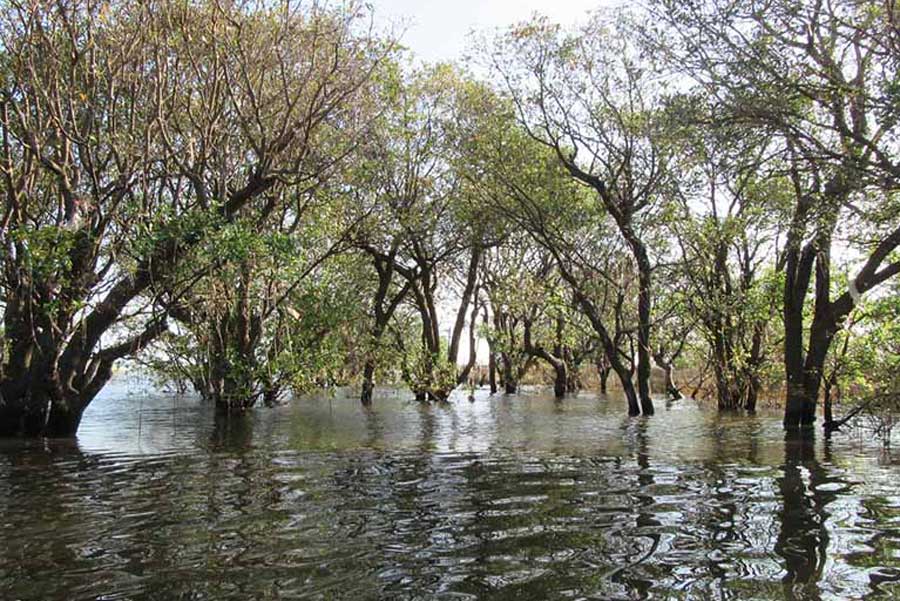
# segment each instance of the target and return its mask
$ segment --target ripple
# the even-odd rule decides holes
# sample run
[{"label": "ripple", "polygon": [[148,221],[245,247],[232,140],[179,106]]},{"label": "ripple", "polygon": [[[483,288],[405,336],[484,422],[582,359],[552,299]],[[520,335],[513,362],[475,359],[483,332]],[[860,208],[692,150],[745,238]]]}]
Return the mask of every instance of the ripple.
[{"label": "ripple", "polygon": [[314,398],[280,409],[254,411],[245,422],[224,424],[196,400],[135,394],[98,401],[89,411],[78,443],[2,442],[0,450],[0,599],[491,599],[782,598],[788,589],[799,598],[841,599],[900,594],[900,497],[896,493],[900,465],[886,463],[868,448],[821,440],[805,451],[784,443],[777,417],[721,418],[683,405],[649,420],[629,420],[618,405],[586,395],[558,404],[536,392],[494,400],[479,392],[475,403],[423,408],[395,396],[377,399],[374,411],[361,411],[356,402]]}]

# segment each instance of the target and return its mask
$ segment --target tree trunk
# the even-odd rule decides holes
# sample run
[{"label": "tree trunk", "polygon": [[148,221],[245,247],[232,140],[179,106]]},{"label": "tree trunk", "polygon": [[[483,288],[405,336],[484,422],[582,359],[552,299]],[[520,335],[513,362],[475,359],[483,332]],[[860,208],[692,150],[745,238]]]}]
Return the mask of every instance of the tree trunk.
[{"label": "tree trunk", "polygon": [[496,356],[489,345],[488,370],[488,376],[490,391],[492,395],[498,393],[497,376]]},{"label": "tree trunk", "polygon": [[455,364],[457,360],[462,332],[464,328],[468,306],[470,302],[474,305],[471,321],[471,327],[474,331],[478,307],[478,294],[476,286],[478,277],[478,271],[482,250],[478,244],[472,247],[467,273],[465,286],[461,296],[461,302],[457,312],[448,348],[448,362]]},{"label": "tree trunk", "polygon": [[608,390],[608,379],[611,369],[604,355],[601,354],[596,361],[596,368],[598,373],[600,389],[600,393],[607,396]]},{"label": "tree trunk", "polygon": [[567,364],[563,361],[559,361],[554,367],[555,374],[554,389],[554,394],[557,399],[561,399],[564,398],[568,390],[568,386],[569,382]]},{"label": "tree trunk", "polygon": [[[476,333],[477,321],[479,310],[479,290],[476,288],[473,293],[473,306],[469,326],[469,354],[467,362],[458,375],[457,380],[458,384],[466,384],[472,371],[476,365],[477,355],[477,340]],[[449,362],[456,363],[456,357],[452,357]]]},{"label": "tree trunk", "polygon": [[676,400],[683,398],[683,396],[675,382],[674,375],[674,369],[671,363],[666,363],[664,367],[665,385],[667,392],[671,399]]},{"label": "tree trunk", "polygon": [[564,358],[561,341],[564,323],[560,316],[556,321],[556,329],[557,341],[552,354],[541,346],[535,347],[532,342],[531,333],[532,323],[526,319],[524,323],[523,342],[524,350],[531,357],[545,360],[554,370],[555,375],[554,382],[554,393],[556,398],[564,398],[568,385],[568,368]]},{"label": "tree trunk", "polygon": [[[803,245],[808,214],[813,205],[812,197],[802,197],[796,206],[788,234],[785,252],[785,279],[783,293],[784,345],[784,360],[787,394],[783,424],[785,428],[792,429],[813,426],[815,419],[815,408],[820,380],[816,378],[809,379],[806,364],[810,358],[807,353],[812,353],[816,337],[812,332],[826,307],[829,296],[829,272],[827,263],[830,258],[831,231],[833,224],[821,225],[814,239]],[[815,266],[817,279],[814,317],[808,351],[804,350],[804,305]],[[825,187],[832,187],[833,181]],[[822,352],[820,347],[815,354]]]},{"label": "tree trunk", "polygon": [[826,428],[835,422],[833,414],[833,400],[832,395],[833,383],[830,378],[824,383],[823,406],[824,420]]},{"label": "tree trunk", "polygon": [[641,413],[636,392],[630,376],[624,377],[620,374],[619,374],[622,384],[628,407],[628,416],[637,416]]},{"label": "tree trunk", "polygon": [[576,393],[582,389],[582,384],[580,374],[580,367],[577,365],[572,365],[568,372],[567,388],[567,392],[572,393]]},{"label": "tree trunk", "polygon": [[758,401],[759,392],[761,387],[761,382],[758,375],[754,370],[754,373],[750,374],[744,406],[745,410],[749,413],[755,413]]},{"label": "tree trunk", "polygon": [[[600,338],[603,352],[609,365],[621,381],[628,405],[628,414],[632,416],[641,414],[641,406],[638,402],[638,398],[634,388],[631,372],[621,362],[618,350],[603,322],[599,312],[593,302],[587,297],[579,286],[579,280],[566,270],[562,261],[557,256],[557,262],[562,276],[572,287],[576,301],[588,318],[594,330]],[[652,400],[644,408],[648,416],[653,413]]]},{"label": "tree trunk", "polygon": [[651,356],[650,337],[652,302],[651,289],[652,285],[651,264],[645,246],[633,229],[630,222],[619,220],[620,231],[631,249],[637,264],[639,280],[638,313],[638,355],[637,378],[641,409],[643,415],[654,415],[654,408],[651,396],[650,380],[651,374]]},{"label": "tree trunk", "polygon": [[798,428],[806,424],[805,417],[810,413],[810,407],[815,407],[815,399],[806,391],[803,373],[803,367],[802,312],[799,316],[786,310],[784,324],[786,336],[784,343],[785,350],[786,392],[786,403],[783,423],[786,428]]},{"label": "tree trunk", "polygon": [[[396,309],[406,296],[413,285],[409,279],[392,297],[389,293],[395,270],[394,262],[397,251],[396,245],[385,255],[372,253],[373,264],[378,275],[379,283],[373,305],[375,321],[371,333],[372,346],[376,346],[383,336]],[[362,389],[360,399],[362,404],[367,406],[372,404],[374,387],[375,359],[371,354],[373,349],[367,349],[367,356],[364,369]]]},{"label": "tree trunk", "polygon": [[[496,354],[492,338],[489,334],[487,337],[488,353],[488,376],[491,395],[496,394],[498,390],[497,383],[497,375]],[[490,324],[487,307],[484,306],[482,316],[485,329],[489,332],[491,324]]]},{"label": "tree trunk", "polygon": [[374,382],[375,364],[373,359],[367,359],[364,366],[361,396],[361,403],[366,406],[372,405],[373,392],[374,390]]},{"label": "tree trunk", "polygon": [[33,391],[27,398],[13,399],[4,399],[4,403],[0,406],[0,437],[13,437],[18,436],[27,437],[70,438],[75,436],[87,404],[77,397],[65,399],[53,400],[43,391]]},{"label": "tree trunk", "polygon": [[673,400],[678,400],[684,398],[675,382],[674,375],[674,358],[678,353],[671,358],[667,358],[669,354],[661,344],[653,355],[653,359],[659,368],[663,370],[664,374],[664,383],[667,395]]},{"label": "tree trunk", "polygon": [[512,362],[507,353],[501,353],[501,357],[503,370],[503,378],[502,376],[505,394],[516,394],[518,387],[518,379],[514,373],[514,369]]},{"label": "tree trunk", "polygon": [[165,320],[150,321],[138,335],[93,353],[84,346],[75,351],[73,345],[86,345],[93,336],[82,333],[67,341],[53,338],[47,332],[51,324],[40,321],[39,336],[21,337],[17,327],[20,316],[16,307],[7,307],[7,313],[4,317],[4,326],[12,351],[0,377],[0,436],[49,437],[55,438],[75,436],[84,411],[110,379],[115,361],[125,356],[138,352],[165,330]]}]

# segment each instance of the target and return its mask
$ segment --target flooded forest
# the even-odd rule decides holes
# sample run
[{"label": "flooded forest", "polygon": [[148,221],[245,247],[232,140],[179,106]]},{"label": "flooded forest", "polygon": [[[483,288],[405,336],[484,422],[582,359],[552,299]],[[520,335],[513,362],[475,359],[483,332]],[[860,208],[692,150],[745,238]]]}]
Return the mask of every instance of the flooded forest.
[{"label": "flooded forest", "polygon": [[29,0],[0,2],[0,599],[900,599],[900,463],[890,445],[900,410],[900,9],[893,0],[656,0],[598,7],[570,25],[542,16],[471,34],[463,60],[426,63],[404,44],[403,29],[380,18],[378,3],[284,0]]}]

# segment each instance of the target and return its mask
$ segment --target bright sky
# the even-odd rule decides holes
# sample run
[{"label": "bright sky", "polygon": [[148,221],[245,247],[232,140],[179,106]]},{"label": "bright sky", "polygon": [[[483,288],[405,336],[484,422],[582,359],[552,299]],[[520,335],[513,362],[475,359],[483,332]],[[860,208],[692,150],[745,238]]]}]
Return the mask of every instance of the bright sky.
[{"label": "bright sky", "polygon": [[608,6],[613,3],[608,0],[371,0],[377,19],[399,24],[401,32],[405,24],[405,32],[400,41],[413,51],[417,57],[429,62],[458,59],[465,53],[468,33],[473,30],[482,31],[510,25],[529,19],[535,12],[545,15],[555,22],[569,24],[583,20],[588,12],[604,5]]}]

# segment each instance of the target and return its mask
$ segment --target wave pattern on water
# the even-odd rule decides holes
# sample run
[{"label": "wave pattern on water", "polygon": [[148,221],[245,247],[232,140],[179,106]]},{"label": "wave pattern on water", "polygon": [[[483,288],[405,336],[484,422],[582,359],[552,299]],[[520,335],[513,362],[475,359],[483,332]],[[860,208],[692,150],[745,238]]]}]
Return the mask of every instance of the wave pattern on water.
[{"label": "wave pattern on water", "polygon": [[626,419],[619,403],[586,395],[558,402],[537,392],[513,397],[478,394],[474,403],[461,400],[446,406],[420,406],[399,395],[384,395],[370,411],[343,397],[300,399],[289,407],[256,411],[241,421],[223,422],[196,400],[113,390],[92,406],[77,442],[7,443],[0,449],[0,599],[699,599],[858,599],[900,597],[900,498],[895,491],[900,468],[872,449],[842,438],[810,444],[784,439],[775,416],[740,418],[705,413],[685,402],[670,406],[651,419]]}]

